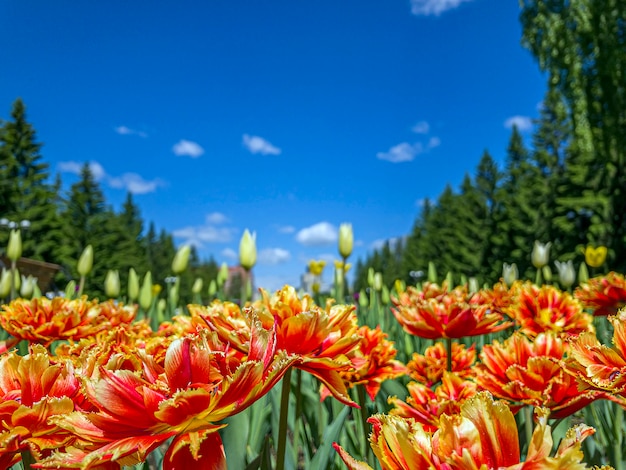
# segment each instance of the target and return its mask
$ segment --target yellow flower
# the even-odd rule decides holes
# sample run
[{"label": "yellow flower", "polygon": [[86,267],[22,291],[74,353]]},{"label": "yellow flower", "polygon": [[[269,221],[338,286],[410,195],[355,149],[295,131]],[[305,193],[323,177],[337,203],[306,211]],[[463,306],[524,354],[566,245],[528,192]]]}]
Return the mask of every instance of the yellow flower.
[{"label": "yellow flower", "polygon": [[607,253],[607,246],[601,246],[595,247],[588,245],[585,250],[585,260],[586,264],[593,268],[597,268],[603,265],[606,259]]},{"label": "yellow flower", "polygon": [[308,265],[310,273],[315,276],[319,276],[321,275],[326,264],[326,261],[322,260],[310,260]]},{"label": "yellow flower", "polygon": [[351,263],[345,263],[345,266],[343,262],[344,261],[336,260],[334,262],[335,268],[337,271],[341,270],[345,273],[346,273],[350,270],[351,266]]}]

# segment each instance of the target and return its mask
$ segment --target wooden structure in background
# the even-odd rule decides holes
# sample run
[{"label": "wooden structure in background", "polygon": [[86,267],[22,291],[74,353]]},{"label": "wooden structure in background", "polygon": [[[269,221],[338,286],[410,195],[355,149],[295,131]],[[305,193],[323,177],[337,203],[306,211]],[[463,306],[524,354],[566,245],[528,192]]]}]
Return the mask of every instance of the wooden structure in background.
[{"label": "wooden structure in background", "polygon": [[[54,277],[61,268],[61,265],[25,258],[20,258],[17,262],[17,268],[20,274],[26,276],[31,275],[37,279],[37,283],[42,293],[52,290]],[[10,268],[11,264],[10,260],[4,256],[0,256],[0,267]]]}]

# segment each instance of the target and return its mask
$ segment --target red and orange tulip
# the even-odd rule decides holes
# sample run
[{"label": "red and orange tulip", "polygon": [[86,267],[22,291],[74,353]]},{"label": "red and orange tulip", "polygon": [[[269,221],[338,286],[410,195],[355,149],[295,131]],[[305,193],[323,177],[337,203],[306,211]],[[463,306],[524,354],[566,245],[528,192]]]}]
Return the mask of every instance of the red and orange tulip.
[{"label": "red and orange tulip", "polygon": [[112,301],[100,303],[96,300],[89,301],[86,297],[80,299],[70,300],[60,297],[56,297],[51,300],[45,297],[29,300],[17,299],[8,304],[1,307],[0,314],[0,326],[16,338],[34,343],[39,343],[47,346],[56,340],[75,340],[96,334],[118,324],[131,322],[136,315],[136,307],[117,305]]},{"label": "red and orange tulip", "polygon": [[[535,428],[525,459],[521,459],[516,422],[512,412],[504,402],[494,401],[489,394],[483,392],[469,399],[462,405],[459,413],[454,415],[443,415],[438,429],[433,433],[427,431],[416,421],[395,416],[377,415],[368,420],[373,426],[370,444],[383,470],[407,470],[422,469],[445,470],[480,470],[499,469],[503,470],[544,469],[584,469],[588,468],[582,461],[581,442],[595,431],[586,425],[579,425],[569,430],[553,456],[551,456],[553,441],[550,427],[547,423],[547,411],[539,409],[537,414],[538,424]],[[357,461],[338,445],[333,445],[348,468],[352,470],[365,470],[372,468],[365,463]]]},{"label": "red and orange tulip", "polygon": [[[411,378],[430,387],[440,381],[444,373],[447,369],[447,353],[443,343],[437,342],[436,344],[427,348],[423,355],[414,352],[411,360],[407,364],[407,371]],[[474,345],[467,349],[464,344],[454,342],[451,346],[452,348],[452,372],[456,373],[459,377],[468,377],[472,375],[471,367],[474,363],[476,359],[476,353]]]},{"label": "red and orange tulip", "polygon": [[549,408],[552,418],[561,418],[572,414],[597,399],[606,398],[605,394],[590,390],[580,392],[575,379],[564,370],[562,363],[567,348],[565,342],[553,333],[541,333],[532,341],[520,333],[516,333],[501,343],[495,340],[492,345],[485,345],[480,355],[481,362],[476,365],[474,378],[479,387],[490,392],[496,397],[510,400],[515,408],[524,405]]},{"label": "red and orange tulip", "polygon": [[514,296],[514,300],[509,307],[503,309],[506,314],[515,320],[521,332],[528,336],[535,336],[543,332],[553,332],[559,335],[576,335],[586,331],[593,331],[592,317],[583,311],[582,304],[568,293],[559,290],[553,286],[547,285],[539,287],[529,282],[524,283],[518,282],[511,289]]},{"label": "red and orange tulip", "polygon": [[297,358],[275,350],[275,331],[262,328],[259,320],[251,319],[251,333],[247,356],[234,371],[226,354],[227,345],[220,345],[216,335],[206,329],[173,341],[167,350],[163,367],[140,353],[143,364],[142,372],[124,369],[111,369],[101,366],[97,378],[84,378],[84,388],[88,399],[98,410],[91,413],[74,413],[53,418],[52,422],[76,436],[73,447],[43,460],[38,464],[45,468],[83,468],[113,462],[123,465],[130,465],[144,460],[147,454],[170,438],[174,439],[164,457],[164,469],[189,468],[190,463],[196,465],[225,465],[221,441],[215,432],[224,425],[217,423],[226,417],[240,412],[269,391],[280,379]]},{"label": "red and orange tulip", "polygon": [[428,339],[451,338],[459,338],[497,332],[507,328],[513,324],[509,322],[503,322],[503,317],[492,309],[491,305],[471,303],[464,289],[457,289],[444,294],[433,297],[410,286],[406,292],[400,294],[399,299],[392,299],[395,306],[392,310],[396,318],[406,332],[413,335]]},{"label": "red and orange tulip", "polygon": [[582,303],[583,307],[591,310],[595,316],[604,316],[616,314],[618,310],[626,305],[626,280],[623,275],[611,271],[608,275],[591,278],[585,283],[577,287],[574,293],[575,297]]}]

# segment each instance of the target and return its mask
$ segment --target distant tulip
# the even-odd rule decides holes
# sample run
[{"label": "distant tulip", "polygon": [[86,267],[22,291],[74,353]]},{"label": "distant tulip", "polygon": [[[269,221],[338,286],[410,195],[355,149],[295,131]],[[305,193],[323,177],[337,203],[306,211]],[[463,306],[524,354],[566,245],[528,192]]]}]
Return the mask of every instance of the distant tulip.
[{"label": "distant tulip", "polygon": [[10,260],[14,262],[18,260],[21,256],[22,252],[22,243],[20,230],[14,229],[10,232],[7,250],[7,256]]},{"label": "distant tulip", "polygon": [[246,270],[250,271],[256,263],[257,256],[256,243],[256,233],[252,233],[246,228],[240,241],[239,252],[239,257],[241,266]]},{"label": "distant tulip", "polygon": [[517,266],[515,263],[510,264],[504,263],[503,266],[503,271],[502,276],[504,281],[509,287],[519,278],[519,274]]},{"label": "distant tulip", "polygon": [[196,278],[192,286],[192,293],[195,294],[200,294],[201,290],[202,292],[203,284],[203,279],[199,277],[197,278]]},{"label": "distant tulip", "polygon": [[531,258],[532,263],[535,268],[540,269],[544,266],[548,264],[549,260],[549,251],[551,246],[550,242],[543,244],[537,241],[535,241],[534,247]]},{"label": "distant tulip", "polygon": [[116,270],[108,270],[105,279],[105,295],[110,298],[115,298],[119,296],[120,290],[120,283],[119,272]]},{"label": "distant tulip", "polygon": [[581,263],[579,267],[578,278],[579,283],[586,283],[589,279],[589,275],[587,267],[587,264],[583,263]]},{"label": "distant tulip", "polygon": [[209,284],[208,293],[210,297],[214,297],[216,295],[217,291],[217,284],[215,280],[211,280]]},{"label": "distant tulip", "polygon": [[362,289],[359,293],[359,297],[358,298],[359,304],[362,308],[366,308],[368,305],[368,299],[365,291],[363,290]]},{"label": "distant tulip", "polygon": [[78,261],[77,270],[80,276],[85,276],[89,274],[92,268],[93,264],[93,249],[92,245],[87,245],[83,251]]},{"label": "distant tulip", "polygon": [[345,259],[349,257],[352,253],[354,240],[353,237],[353,233],[352,224],[342,223],[339,229],[339,252],[341,256]]},{"label": "distant tulip", "polygon": [[370,267],[368,270],[367,280],[370,287],[373,287],[375,282],[375,271],[374,269]]},{"label": "distant tulip", "polygon": [[67,284],[64,291],[64,294],[66,298],[71,299],[75,296],[77,286],[75,281],[74,280],[70,280]]},{"label": "distant tulip", "polygon": [[326,261],[322,260],[316,261],[318,260],[310,260],[308,265],[309,271],[312,275],[316,276],[320,276],[321,275],[326,264]]},{"label": "distant tulip", "polygon": [[590,267],[597,268],[602,266],[606,260],[607,252],[608,251],[606,246],[601,246],[595,247],[588,245],[585,250],[585,261]]},{"label": "distant tulip", "polygon": [[132,302],[138,298],[139,294],[139,282],[137,274],[133,267],[129,268],[128,287],[128,297],[130,302]]},{"label": "distant tulip", "polygon": [[228,265],[225,261],[221,265],[217,275],[217,283],[220,287],[221,286],[225,283],[229,276],[229,272]]},{"label": "distant tulip", "polygon": [[5,298],[9,296],[11,288],[11,271],[3,268],[0,277],[0,298]]},{"label": "distant tulip", "polygon": [[374,282],[373,286],[376,291],[381,291],[383,286],[383,280],[382,273],[378,272],[374,274]]},{"label": "distant tulip", "polygon": [[139,303],[142,309],[147,311],[151,307],[152,301],[152,276],[150,270],[145,274],[139,296]]},{"label": "distant tulip", "polygon": [[381,297],[381,302],[386,305],[390,303],[390,293],[388,288],[384,285],[382,286]]},{"label": "distant tulip", "polygon": [[183,272],[187,269],[188,264],[191,250],[191,245],[183,245],[177,251],[172,262],[171,268],[173,273],[177,275]]},{"label": "distant tulip", "polygon": [[24,298],[29,299],[33,296],[34,290],[37,280],[37,278],[35,278],[31,275],[27,276],[22,275],[21,278],[20,296]]},{"label": "distant tulip", "polygon": [[574,284],[576,276],[574,265],[572,260],[565,262],[555,261],[559,277],[559,282],[561,287],[568,288]]}]

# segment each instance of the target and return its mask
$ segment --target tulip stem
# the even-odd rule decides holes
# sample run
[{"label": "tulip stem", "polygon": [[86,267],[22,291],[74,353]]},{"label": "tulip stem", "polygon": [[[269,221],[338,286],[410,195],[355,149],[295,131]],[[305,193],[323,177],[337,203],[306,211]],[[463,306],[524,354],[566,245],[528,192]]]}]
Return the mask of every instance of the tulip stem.
[{"label": "tulip stem", "polygon": [[11,265],[10,294],[10,299],[11,301],[15,299],[16,297],[16,282],[15,284],[17,268],[16,265],[16,261],[11,261]]},{"label": "tulip stem", "polygon": [[35,460],[32,455],[29,449],[24,449],[26,450],[21,451],[22,462],[23,468],[25,470],[31,470],[31,464],[35,463]]},{"label": "tulip stem", "polygon": [[358,399],[362,424],[363,436],[364,437],[363,442],[362,457],[366,458],[369,465],[374,469],[374,464],[371,453],[370,448],[369,442],[368,423],[368,413],[366,399],[366,393],[364,385],[360,384],[361,385],[357,385]]},{"label": "tulip stem", "polygon": [[279,424],[279,430],[277,450],[276,470],[284,470],[285,464],[286,445],[288,421],[289,402],[291,379],[291,373],[292,369],[288,368],[282,380],[281,401]]},{"label": "tulip stem", "polygon": [[623,470],[622,450],[623,434],[622,435],[623,412],[623,408],[620,406],[615,406],[614,404],[615,412],[613,424],[614,426],[613,447],[613,465],[616,470]]},{"label": "tulip stem", "polygon": [[446,338],[446,350],[447,370],[448,372],[452,372],[452,339],[450,338]]},{"label": "tulip stem", "polygon": [[85,283],[85,276],[83,275],[81,275],[79,283],[79,287],[78,289],[77,296],[79,299],[82,295]]}]

